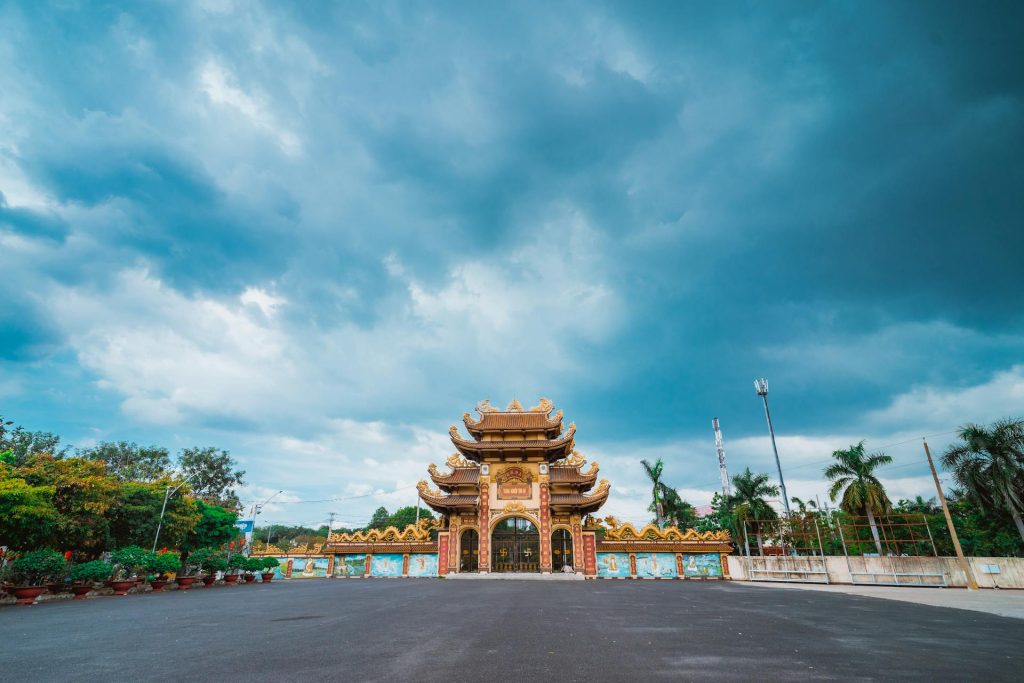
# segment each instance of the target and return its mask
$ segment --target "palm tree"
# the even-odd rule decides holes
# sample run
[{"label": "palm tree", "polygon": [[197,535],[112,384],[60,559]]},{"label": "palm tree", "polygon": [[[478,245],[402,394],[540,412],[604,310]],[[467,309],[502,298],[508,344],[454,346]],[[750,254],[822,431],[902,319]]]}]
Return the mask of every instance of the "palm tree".
[{"label": "palm tree", "polygon": [[806,515],[808,511],[808,507],[816,511],[818,506],[814,500],[803,501],[800,497],[793,496],[789,499],[793,504],[797,505],[798,509],[801,514]]},{"label": "palm tree", "polygon": [[942,457],[943,464],[951,470],[957,482],[983,506],[1000,506],[1010,513],[1020,535],[1024,540],[1024,501],[1021,494],[1024,489],[1024,419],[1006,419],[998,421],[988,428],[974,424],[968,424],[960,428],[959,437],[963,443],[949,447]]},{"label": "palm tree", "polygon": [[[685,529],[695,524],[695,509],[690,503],[682,499],[677,490],[659,481],[659,498],[662,504],[663,514],[666,522],[681,529]],[[656,507],[653,502],[648,510],[656,513]]]},{"label": "palm tree", "polygon": [[734,493],[727,499],[728,505],[737,521],[745,524],[749,521],[754,521],[755,531],[759,552],[763,556],[763,542],[761,524],[763,520],[773,520],[777,518],[777,514],[767,501],[765,496],[779,496],[779,487],[770,483],[770,478],[768,474],[761,473],[753,474],[749,467],[741,473],[732,478]]},{"label": "palm tree", "polygon": [[841,491],[843,496],[839,507],[849,514],[856,515],[863,511],[867,517],[878,554],[882,555],[882,548],[874,515],[888,513],[891,509],[891,503],[882,484],[874,474],[874,469],[892,463],[892,458],[884,453],[865,454],[864,442],[862,441],[844,450],[835,450],[832,455],[838,461],[825,468],[823,475],[832,482],[829,492],[831,500],[835,502]]},{"label": "palm tree", "polygon": [[661,478],[664,466],[661,458],[658,458],[653,465],[645,459],[641,460],[647,476],[651,481],[652,485],[652,494],[654,510],[656,514],[656,518],[659,528],[664,527],[664,508],[660,494],[662,486]]}]

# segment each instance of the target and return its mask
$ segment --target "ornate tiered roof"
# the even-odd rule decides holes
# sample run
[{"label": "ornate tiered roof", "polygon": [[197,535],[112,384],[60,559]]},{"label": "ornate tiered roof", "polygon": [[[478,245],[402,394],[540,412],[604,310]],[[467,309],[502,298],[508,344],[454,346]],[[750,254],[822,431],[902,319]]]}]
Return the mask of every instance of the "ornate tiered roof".
[{"label": "ornate tiered roof", "polygon": [[450,492],[465,487],[477,487],[479,480],[479,465],[463,458],[457,453],[448,458],[447,463],[451,471],[447,473],[439,471],[436,465],[431,463],[428,468],[432,481],[443,490]]},{"label": "ornate tiered roof", "polygon": [[607,500],[610,490],[610,483],[606,480],[602,480],[598,486],[590,494],[576,493],[552,493],[550,497],[550,504],[552,508],[565,507],[572,507],[583,513],[593,512],[600,508]]},{"label": "ornate tiered roof", "polygon": [[495,457],[503,459],[511,457],[522,459],[534,457],[550,461],[564,458],[572,452],[576,427],[571,423],[566,433],[556,439],[488,440],[472,440],[461,438],[455,425],[450,428],[451,439],[456,448],[467,458],[479,462],[488,457]]},{"label": "ornate tiered roof", "polygon": [[431,490],[426,481],[421,480],[417,485],[420,498],[429,506],[436,511],[443,514],[447,514],[454,510],[463,509],[475,509],[478,503],[478,495],[457,494],[447,495],[438,490]]},{"label": "ornate tiered roof", "polygon": [[489,400],[482,401],[476,408],[481,417],[475,421],[468,412],[463,415],[463,420],[469,433],[476,438],[480,438],[487,434],[514,432],[522,432],[543,433],[545,438],[555,438],[561,433],[563,412],[560,410],[552,416],[553,405],[550,400],[542,398],[537,405],[525,411],[519,402],[513,399],[506,410],[502,411],[490,405]]}]

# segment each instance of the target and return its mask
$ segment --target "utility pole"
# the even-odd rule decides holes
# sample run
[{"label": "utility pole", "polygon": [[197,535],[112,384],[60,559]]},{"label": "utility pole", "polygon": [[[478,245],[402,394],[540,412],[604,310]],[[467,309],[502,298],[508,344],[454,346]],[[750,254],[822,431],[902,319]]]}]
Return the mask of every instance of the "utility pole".
[{"label": "utility pole", "polygon": [[[330,541],[330,537],[332,532],[333,522],[334,519],[338,514],[330,511],[328,520],[327,531],[327,539],[324,545],[321,550],[325,553],[327,545]],[[332,574],[328,573],[324,578],[333,578]]]},{"label": "utility pole", "polygon": [[923,445],[936,489],[957,556],[959,564],[964,572],[969,590],[977,590],[978,586],[971,567],[964,554],[950,514],[946,500],[940,484],[927,441],[923,438]]},{"label": "utility pole", "polygon": [[160,515],[152,549],[152,552],[156,552],[159,537],[162,527],[162,521],[165,515],[167,505],[169,498],[188,482],[195,474],[192,474],[185,478],[178,486],[174,487],[169,486],[166,488],[165,495]]},{"label": "utility pole", "polygon": [[731,489],[725,459],[725,454],[723,441],[718,417],[713,417],[712,424],[715,435],[715,442],[719,465],[722,490],[724,496],[728,498],[731,494]]},{"label": "utility pole", "polygon": [[421,500],[419,496],[417,496],[416,511],[416,522],[417,528],[420,518],[420,502]]},{"label": "utility pole", "polygon": [[754,384],[758,396],[762,397],[764,404],[766,416],[779,477],[782,500],[786,517],[790,517],[790,511],[789,500],[784,481],[772,423],[767,399],[768,391],[768,383],[766,379],[762,378],[755,380]]}]

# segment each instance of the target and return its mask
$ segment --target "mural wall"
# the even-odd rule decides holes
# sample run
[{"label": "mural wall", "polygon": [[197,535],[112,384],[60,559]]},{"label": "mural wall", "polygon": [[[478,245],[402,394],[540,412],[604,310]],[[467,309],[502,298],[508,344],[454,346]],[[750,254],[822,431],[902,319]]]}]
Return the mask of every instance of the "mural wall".
[{"label": "mural wall", "polygon": [[631,575],[629,553],[607,552],[597,552],[597,566],[598,576],[603,577],[629,578]]},{"label": "mural wall", "polygon": [[719,553],[707,553],[697,554],[685,553],[683,556],[683,562],[684,576],[689,577],[722,577],[721,557]]},{"label": "mural wall", "polygon": [[291,578],[294,560],[292,558],[282,557],[276,557],[279,563],[278,567],[274,568],[274,579],[282,579]]},{"label": "mural wall", "polygon": [[370,575],[376,577],[401,577],[403,568],[403,554],[374,554],[371,559],[371,564]]},{"label": "mural wall", "polygon": [[326,557],[298,557],[288,560],[294,564],[289,578],[326,578],[330,560]]},{"label": "mural wall", "polygon": [[346,555],[336,555],[335,560],[333,576],[341,578],[362,577],[365,575],[366,565],[366,554],[348,554]]},{"label": "mural wall", "polygon": [[414,553],[409,555],[409,560],[408,577],[436,577],[438,574],[438,555],[434,553]]},{"label": "mural wall", "polygon": [[636,575],[640,578],[674,578],[678,576],[675,553],[661,553],[657,552],[643,553],[637,552],[635,556],[636,560]]}]

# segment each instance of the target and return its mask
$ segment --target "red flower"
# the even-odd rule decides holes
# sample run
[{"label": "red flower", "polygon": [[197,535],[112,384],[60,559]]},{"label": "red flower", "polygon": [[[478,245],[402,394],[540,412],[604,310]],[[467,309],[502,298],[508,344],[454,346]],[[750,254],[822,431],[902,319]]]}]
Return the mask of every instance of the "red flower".
[{"label": "red flower", "polygon": [[66,561],[70,560],[72,555],[72,553],[71,551],[67,551],[64,553],[64,557]]},{"label": "red flower", "polygon": [[229,543],[229,548],[234,548],[234,543],[233,541]]}]

